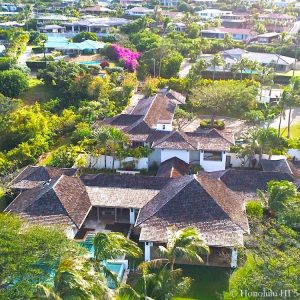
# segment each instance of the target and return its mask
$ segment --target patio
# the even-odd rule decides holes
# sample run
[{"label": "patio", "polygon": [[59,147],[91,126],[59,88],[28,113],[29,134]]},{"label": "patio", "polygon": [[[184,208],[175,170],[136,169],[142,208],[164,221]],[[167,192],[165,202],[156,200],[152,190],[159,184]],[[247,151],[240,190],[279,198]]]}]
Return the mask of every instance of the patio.
[{"label": "patio", "polygon": [[113,208],[109,208],[93,207],[84,222],[80,230],[76,233],[75,239],[80,240],[85,240],[87,234],[95,234],[99,232],[105,232],[103,233],[114,232],[120,232],[127,236],[128,236],[131,227],[129,215],[129,209]]}]

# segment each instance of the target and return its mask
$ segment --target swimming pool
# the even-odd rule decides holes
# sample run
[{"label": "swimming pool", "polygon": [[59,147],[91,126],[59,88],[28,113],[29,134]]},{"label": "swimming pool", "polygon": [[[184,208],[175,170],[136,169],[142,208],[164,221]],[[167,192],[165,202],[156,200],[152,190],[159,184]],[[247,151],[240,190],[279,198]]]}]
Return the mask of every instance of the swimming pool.
[{"label": "swimming pool", "polygon": [[95,251],[95,249],[93,245],[94,234],[87,234],[87,236],[85,240],[78,243],[81,245],[81,246],[88,250],[88,254],[89,253],[91,257],[94,257]]},{"label": "swimming pool", "polygon": [[87,61],[79,62],[79,64],[86,65],[98,65],[102,62],[98,60],[96,61]]}]

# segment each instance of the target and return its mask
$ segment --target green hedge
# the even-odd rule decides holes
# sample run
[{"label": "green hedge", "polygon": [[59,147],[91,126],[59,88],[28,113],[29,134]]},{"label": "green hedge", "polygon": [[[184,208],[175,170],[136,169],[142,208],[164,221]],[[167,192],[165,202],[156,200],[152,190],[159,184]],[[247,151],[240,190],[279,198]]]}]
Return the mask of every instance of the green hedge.
[{"label": "green hedge", "polygon": [[223,121],[219,120],[217,120],[215,121],[213,127],[211,124],[211,120],[201,120],[200,123],[200,128],[205,129],[209,129],[214,128],[219,130],[223,130],[225,127],[225,123]]},{"label": "green hedge", "polygon": [[10,69],[11,65],[14,64],[14,61],[11,59],[7,57],[0,57],[0,71],[2,71]]}]

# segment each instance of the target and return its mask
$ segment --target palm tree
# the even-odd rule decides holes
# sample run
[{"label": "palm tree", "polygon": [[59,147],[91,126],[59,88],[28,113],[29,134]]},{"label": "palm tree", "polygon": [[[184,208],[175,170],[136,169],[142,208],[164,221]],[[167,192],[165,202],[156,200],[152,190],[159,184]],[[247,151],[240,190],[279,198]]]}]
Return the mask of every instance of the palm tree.
[{"label": "palm tree", "polygon": [[71,257],[63,258],[61,261],[54,278],[54,284],[52,288],[42,285],[37,285],[36,294],[36,299],[45,299],[58,300],[62,299],[67,300],[69,299],[88,300],[98,299],[109,300],[113,299],[111,291],[107,288],[104,276],[95,269],[93,261],[83,256],[79,257]]},{"label": "palm tree", "polygon": [[136,258],[140,257],[142,255],[142,251],[136,244],[136,243],[128,239],[121,233],[116,232],[112,232],[106,233],[100,232],[95,235],[93,242],[95,249],[95,260],[99,262],[103,262],[105,260],[114,259],[122,255],[125,255]]},{"label": "palm tree", "polygon": [[168,241],[166,246],[159,246],[158,249],[159,253],[163,259],[161,261],[167,261],[171,271],[175,270],[174,269],[174,265],[177,259],[181,259],[202,263],[203,261],[200,255],[205,253],[209,253],[209,247],[205,244],[196,228],[188,227],[180,230],[176,230],[175,228],[168,228]]},{"label": "palm tree", "polygon": [[275,64],[275,72],[277,69],[278,65],[280,58],[280,57],[282,53],[283,46],[289,46],[287,45],[291,44],[292,40],[288,33],[287,32],[283,32],[280,34],[279,41],[278,39],[279,43],[280,50],[279,53],[277,55],[277,60]]},{"label": "palm tree", "polygon": [[272,86],[273,83],[274,71],[272,68],[265,67],[261,67],[258,73],[259,74],[256,74],[257,81],[260,83],[260,103],[262,99],[263,86],[268,85]]},{"label": "palm tree", "polygon": [[118,291],[118,295],[117,299],[119,300],[132,299],[130,300],[139,299],[155,300],[162,299],[167,300],[171,299],[175,296],[184,296],[190,288],[192,282],[191,278],[182,276],[182,270],[178,269],[170,271],[167,265],[159,268],[153,267],[147,262],[143,262],[139,267],[142,273],[141,277],[139,279],[133,288],[129,286],[125,286],[121,287]]},{"label": "palm tree", "polygon": [[290,84],[289,87],[284,90],[281,101],[283,102],[283,104],[289,108],[288,121],[288,132],[287,137],[290,138],[291,117],[292,107],[300,103],[300,80],[299,78],[296,78],[292,79]]},{"label": "palm tree", "polygon": [[216,67],[219,66],[220,66],[224,64],[224,60],[219,53],[218,53],[214,55],[210,62],[210,63],[213,68],[213,80],[215,79]]},{"label": "palm tree", "polygon": [[239,70],[240,74],[240,80],[244,79],[243,78],[243,71],[244,71],[250,68],[252,61],[247,58],[243,57],[245,58],[241,58],[234,66],[234,70]]}]

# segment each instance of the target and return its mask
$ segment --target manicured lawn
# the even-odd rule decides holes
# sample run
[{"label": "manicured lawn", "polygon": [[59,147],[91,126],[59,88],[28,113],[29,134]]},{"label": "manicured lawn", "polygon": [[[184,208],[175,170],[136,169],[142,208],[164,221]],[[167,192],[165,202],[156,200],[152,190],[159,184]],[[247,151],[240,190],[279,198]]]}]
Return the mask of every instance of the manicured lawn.
[{"label": "manicured lawn", "polygon": [[[300,122],[296,123],[291,126],[291,137],[294,138],[298,137],[299,139],[300,135]],[[287,128],[283,128],[282,131],[281,136],[286,137],[287,135]]]},{"label": "manicured lawn", "polygon": [[[290,70],[290,71],[282,73],[278,72],[276,72],[276,75],[285,76],[293,76],[293,70]],[[300,70],[295,70],[294,75],[296,76],[300,76]]]},{"label": "manicured lawn", "polygon": [[228,282],[231,269],[227,268],[210,267],[200,266],[180,266],[183,270],[183,275],[188,276],[194,279],[191,289],[188,295],[184,298],[175,298],[172,300],[216,300],[221,299],[220,295],[228,289]]},{"label": "manicured lawn", "polygon": [[49,100],[49,99],[57,97],[57,93],[54,88],[46,86],[44,84],[41,80],[34,78],[30,78],[29,81],[29,87],[26,92],[23,93],[20,97],[24,102],[27,105],[31,105],[35,103],[36,102],[43,103]]}]

